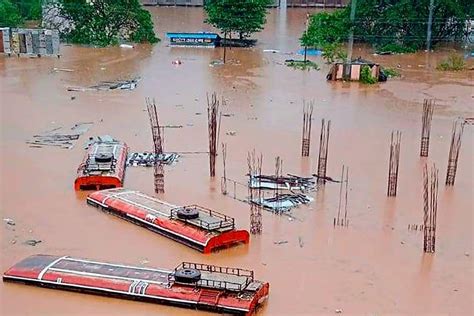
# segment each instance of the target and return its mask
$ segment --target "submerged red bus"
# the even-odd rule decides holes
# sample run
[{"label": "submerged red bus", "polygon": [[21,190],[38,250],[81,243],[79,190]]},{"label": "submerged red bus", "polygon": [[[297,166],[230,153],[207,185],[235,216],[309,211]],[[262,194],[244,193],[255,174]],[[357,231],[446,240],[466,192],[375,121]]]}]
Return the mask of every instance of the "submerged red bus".
[{"label": "submerged red bus", "polygon": [[238,243],[248,243],[250,236],[248,231],[235,229],[235,219],[216,211],[196,205],[177,206],[151,197],[139,192],[122,188],[92,192],[87,199],[87,203],[134,223],[198,250],[204,253],[208,253],[215,249],[226,247]]},{"label": "submerged red bus", "polygon": [[115,140],[105,141],[100,140],[95,142],[89,147],[83,160],[77,171],[77,176],[74,184],[75,190],[96,190],[121,187],[123,186],[128,149],[127,145],[123,142]]},{"label": "submerged red bus", "polygon": [[249,270],[186,262],[171,270],[132,266],[100,262],[84,259],[46,255],[34,255],[23,260],[8,269],[3,275],[3,281],[17,282],[51,288],[88,293],[135,300],[140,300],[157,303],[182,306],[195,309],[201,309],[219,312],[246,315],[252,315],[259,305],[265,301],[269,294],[269,284],[254,279],[254,272]]}]

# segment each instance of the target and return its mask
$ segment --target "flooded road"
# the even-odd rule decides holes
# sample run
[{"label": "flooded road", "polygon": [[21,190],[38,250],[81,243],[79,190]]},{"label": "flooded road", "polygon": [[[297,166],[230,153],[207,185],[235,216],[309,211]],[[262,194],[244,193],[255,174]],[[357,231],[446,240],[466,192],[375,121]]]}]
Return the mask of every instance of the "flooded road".
[{"label": "flooded road", "polygon": [[[428,59],[422,54],[395,56],[370,56],[363,47],[354,53],[390,66],[400,66],[402,78],[369,87],[355,83],[329,83],[324,79],[329,68],[317,57],[310,57],[322,66],[320,71],[301,72],[287,67],[282,63],[299,49],[298,38],[304,28],[305,10],[271,11],[265,31],[257,35],[258,45],[253,48],[228,50],[229,64],[210,68],[209,63],[223,55],[220,49],[168,48],[164,32],[213,30],[203,22],[203,11],[198,8],[151,8],[162,42],[155,46],[142,45],[132,49],[63,46],[61,59],[0,58],[1,132],[0,216],[16,221],[15,227],[1,222],[1,272],[26,256],[39,253],[74,256],[153,267],[173,268],[183,261],[200,262],[254,269],[258,279],[270,282],[270,298],[258,314],[265,315],[310,315],[333,314],[339,309],[346,315],[473,315],[473,231],[474,125],[465,127],[455,186],[447,188],[444,184],[453,120],[460,116],[474,118],[472,72],[440,73],[428,68],[448,53],[436,53]],[[283,158],[283,173],[308,175],[316,170],[321,118],[332,120],[327,175],[338,178],[343,163],[349,167],[348,228],[332,228],[339,197],[339,185],[330,183],[313,195],[316,201],[293,211],[295,221],[263,211],[263,235],[251,238],[251,243],[206,255],[101,212],[85,203],[86,193],[73,191],[75,172],[84,155],[83,144],[89,136],[109,134],[126,142],[133,151],[152,150],[152,141],[144,97],[156,97],[161,125],[183,125],[165,130],[165,151],[207,151],[206,93],[215,91],[225,96],[227,103],[221,110],[230,115],[222,118],[220,141],[227,143],[227,176],[245,183],[247,151],[263,153],[263,172],[273,174],[276,156]],[[206,312],[0,283],[1,315],[212,315]],[[196,203],[235,216],[238,227],[249,229],[249,206],[220,193],[222,162],[218,156],[216,179],[210,180],[208,174],[208,157],[204,154],[187,154],[175,166],[165,167],[165,194],[159,197],[174,204]],[[436,254],[422,254],[422,232],[408,231],[407,225],[423,223],[422,170],[425,162],[437,164],[440,177]],[[89,121],[95,124],[71,150],[28,147],[24,140],[46,129]],[[399,184],[397,198],[386,198],[390,132],[402,130]],[[67,86],[86,86],[102,81],[136,76],[143,78],[136,90],[107,92],[67,92]],[[423,98],[436,98],[438,106],[434,109],[429,159],[418,157]],[[300,158],[303,99],[316,101],[310,158]],[[137,167],[127,169],[125,187],[153,194],[153,170]],[[34,247],[23,244],[27,239],[40,239],[41,243]],[[71,72],[51,72],[54,67],[75,70]],[[263,49],[276,49],[281,53],[264,53]],[[176,58],[184,62],[178,66],[171,64]]]}]

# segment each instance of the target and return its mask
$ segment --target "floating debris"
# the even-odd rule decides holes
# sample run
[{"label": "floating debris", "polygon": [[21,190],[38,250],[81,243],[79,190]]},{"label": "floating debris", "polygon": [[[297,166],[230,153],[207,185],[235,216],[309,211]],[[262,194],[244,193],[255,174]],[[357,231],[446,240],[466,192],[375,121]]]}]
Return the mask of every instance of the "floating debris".
[{"label": "floating debris", "polygon": [[33,135],[33,139],[27,140],[26,143],[33,147],[40,148],[43,146],[53,146],[60,147],[65,149],[69,149],[74,146],[74,142],[78,140],[81,135],[88,131],[93,124],[92,122],[84,122],[75,124],[74,126],[68,129],[67,128],[59,127],[53,129],[34,136]]},{"label": "floating debris", "polygon": [[303,248],[304,246],[304,242],[301,236],[299,236],[298,239],[300,248]]},{"label": "floating debris", "polygon": [[336,180],[331,177],[327,176],[318,176],[317,174],[313,174],[313,175],[315,178],[327,181],[336,183],[340,183],[341,182],[340,180]]},{"label": "floating debris", "polygon": [[274,49],[264,49],[263,52],[270,53],[278,53],[281,51]]},{"label": "floating debris", "polygon": [[56,67],[52,69],[52,72],[73,72],[76,70],[64,68],[56,68]]},{"label": "floating debris", "polygon": [[[306,55],[309,56],[318,56],[322,55],[323,52],[321,50],[317,49],[306,49]],[[298,56],[299,55],[305,55],[305,49],[301,49],[297,51]]]},{"label": "floating debris", "polygon": [[235,136],[236,135],[236,131],[228,131],[227,133],[226,131],[226,135],[231,136]]},{"label": "floating debris", "polygon": [[41,240],[29,239],[31,240],[27,240],[23,243],[30,246],[36,246],[37,244],[42,242]]},{"label": "floating debris", "polygon": [[289,193],[291,194],[281,194],[276,197],[262,198],[260,200],[256,199],[252,200],[252,203],[259,205],[270,211],[277,213],[281,213],[290,211],[293,208],[298,206],[302,204],[308,204],[314,200],[313,198],[303,194]]},{"label": "floating debris", "polygon": [[221,60],[214,60],[210,62],[209,66],[211,67],[220,66],[224,65],[224,62]]},{"label": "floating debris", "polygon": [[88,149],[91,146],[96,143],[115,143],[119,141],[119,140],[113,138],[112,136],[108,135],[101,135],[103,136],[98,136],[90,137],[87,143],[85,144],[84,149]]},{"label": "floating debris", "polygon": [[162,126],[162,128],[183,128],[183,126],[181,125],[166,125]]},{"label": "floating debris", "polygon": [[156,155],[155,153],[147,152],[137,153],[139,152],[135,152],[129,154],[127,161],[127,166],[137,166],[152,167],[157,161],[163,164],[170,165],[174,164],[178,161],[179,155],[175,153],[165,153]]},{"label": "floating debris", "polygon": [[134,48],[134,46],[129,44],[120,44],[119,47],[122,48]]},{"label": "floating debris", "polygon": [[274,241],[274,244],[280,245],[281,244],[285,244],[289,242],[286,240],[282,240],[280,241]]},{"label": "floating debris", "polygon": [[89,91],[97,91],[120,90],[133,90],[137,87],[138,83],[141,79],[139,78],[133,78],[135,79],[127,80],[105,81],[99,83],[95,85],[88,87],[68,87],[67,90],[70,91],[82,91],[80,92]]},{"label": "floating debris", "polygon": [[13,219],[7,218],[2,219],[4,220],[6,224],[13,226],[17,225],[16,224]]},{"label": "floating debris", "polygon": [[311,177],[302,177],[294,175],[289,174],[286,176],[264,175],[251,175],[249,181],[249,186],[252,188],[264,189],[273,190],[298,190],[302,192],[312,191],[316,189],[316,181]]}]

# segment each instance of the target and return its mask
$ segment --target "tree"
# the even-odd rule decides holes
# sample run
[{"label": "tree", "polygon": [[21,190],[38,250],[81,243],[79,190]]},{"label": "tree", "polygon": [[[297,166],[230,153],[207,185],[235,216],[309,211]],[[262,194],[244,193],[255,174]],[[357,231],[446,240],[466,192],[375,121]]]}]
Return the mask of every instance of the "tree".
[{"label": "tree", "polygon": [[[396,52],[411,51],[424,48],[426,43],[429,8],[430,0],[358,0],[354,24],[352,25],[349,18],[350,6],[332,13],[320,12],[311,17],[308,32],[303,33],[301,40],[302,45],[321,47],[329,43],[342,42],[347,39],[351,26],[354,31],[354,37],[357,41],[370,43],[380,50],[388,50]],[[443,41],[459,41],[465,36],[466,22],[474,10],[470,0],[436,0],[433,12],[432,37],[433,45]]]},{"label": "tree", "polygon": [[208,0],[204,6],[207,16],[205,22],[219,29],[225,34],[238,33],[240,39],[248,37],[253,33],[258,32],[262,30],[266,22],[267,6],[271,4],[273,0]]},{"label": "tree", "polygon": [[0,0],[0,27],[16,27],[22,24],[23,20],[20,14],[18,7],[9,0]]},{"label": "tree", "polygon": [[330,44],[339,43],[347,39],[349,32],[350,23],[349,22],[349,11],[345,10],[337,10],[333,12],[322,12],[315,14],[310,17],[308,28],[302,35],[301,40],[302,45],[321,49],[324,46]]},{"label": "tree", "polygon": [[153,24],[150,13],[142,8],[138,0],[96,0],[92,1],[80,0],[59,0],[58,13],[64,21],[63,26],[67,25],[62,32],[64,37],[74,43],[104,46],[117,44],[121,40],[137,42],[147,42],[154,43],[158,41],[153,30]]},{"label": "tree", "polygon": [[12,0],[13,3],[15,3],[19,10],[21,16],[26,20],[39,20],[41,19],[42,11],[42,0]]},{"label": "tree", "polygon": [[15,27],[21,26],[25,20],[41,20],[42,12],[42,5],[41,7],[42,0],[0,0],[0,26]]}]

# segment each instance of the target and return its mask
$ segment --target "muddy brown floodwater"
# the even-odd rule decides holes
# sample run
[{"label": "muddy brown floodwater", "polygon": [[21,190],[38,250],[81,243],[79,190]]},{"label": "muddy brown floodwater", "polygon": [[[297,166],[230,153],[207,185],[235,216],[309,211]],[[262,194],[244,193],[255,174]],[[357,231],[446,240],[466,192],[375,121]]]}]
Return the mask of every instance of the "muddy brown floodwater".
[{"label": "muddy brown floodwater", "polygon": [[[77,256],[131,264],[173,268],[183,260],[254,269],[258,278],[271,283],[271,297],[258,313],[262,315],[309,315],[334,314],[339,308],[344,315],[473,315],[473,305],[473,125],[465,127],[455,186],[450,189],[444,186],[452,123],[455,117],[474,117],[472,72],[440,73],[428,67],[448,53],[444,51],[426,58],[424,53],[398,56],[372,56],[362,47],[354,53],[393,66],[400,65],[403,77],[370,87],[352,83],[329,83],[325,79],[328,68],[318,57],[310,57],[323,66],[321,71],[302,72],[285,67],[282,62],[298,49],[298,37],[304,27],[305,10],[271,11],[265,30],[257,35],[259,45],[250,49],[233,49],[228,52],[230,61],[226,66],[208,67],[211,61],[221,56],[221,49],[169,48],[164,33],[168,31],[199,31],[213,29],[203,23],[203,11],[198,8],[151,8],[162,42],[153,47],[142,45],[132,49],[63,46],[61,59],[0,58],[1,128],[1,217],[14,219],[16,226],[1,224],[1,271],[26,256],[38,253]],[[165,151],[207,151],[206,91],[222,93],[228,101],[222,112],[234,115],[222,118],[220,141],[227,143],[227,176],[244,183],[247,170],[246,155],[252,149],[264,155],[264,172],[273,173],[275,156],[283,158],[283,172],[307,175],[315,171],[321,118],[332,119],[329,149],[328,175],[338,178],[342,164],[349,166],[348,229],[334,229],[332,225],[338,203],[339,185],[329,183],[314,195],[316,201],[293,211],[296,221],[263,211],[264,235],[252,237],[249,244],[206,255],[96,210],[85,203],[86,193],[73,191],[75,172],[84,154],[82,145],[89,136],[107,134],[126,141],[134,151],[151,150],[152,143],[144,98],[152,95],[157,101],[161,125],[183,125],[180,129],[165,129]],[[212,315],[200,311],[0,283],[1,315]],[[207,155],[183,155],[175,166],[165,168],[166,193],[161,198],[176,204],[195,203],[222,211],[236,218],[239,227],[249,228],[249,206],[220,194],[221,161],[218,157],[216,180],[209,180]],[[422,232],[407,231],[408,224],[422,224],[422,168],[425,162],[436,163],[440,170],[440,181],[436,254],[422,254]],[[94,121],[94,125],[71,150],[27,147],[24,140],[51,126],[65,126],[80,121]],[[390,132],[396,129],[403,131],[398,197],[386,198],[386,191]],[[143,78],[136,90],[111,92],[66,92],[67,85],[85,86],[99,81],[135,76]],[[429,159],[418,157],[423,98],[436,98]],[[315,101],[311,154],[307,159],[300,158],[300,143],[303,99]],[[125,186],[153,194],[152,169],[128,168]],[[34,247],[23,244],[26,239],[39,239],[43,242]],[[50,72],[54,68],[71,68],[74,72]],[[265,53],[262,49],[278,49],[280,53]],[[184,63],[178,66],[171,64],[177,58]],[[235,137],[225,134],[235,130]],[[287,244],[273,244],[286,239]]]}]

